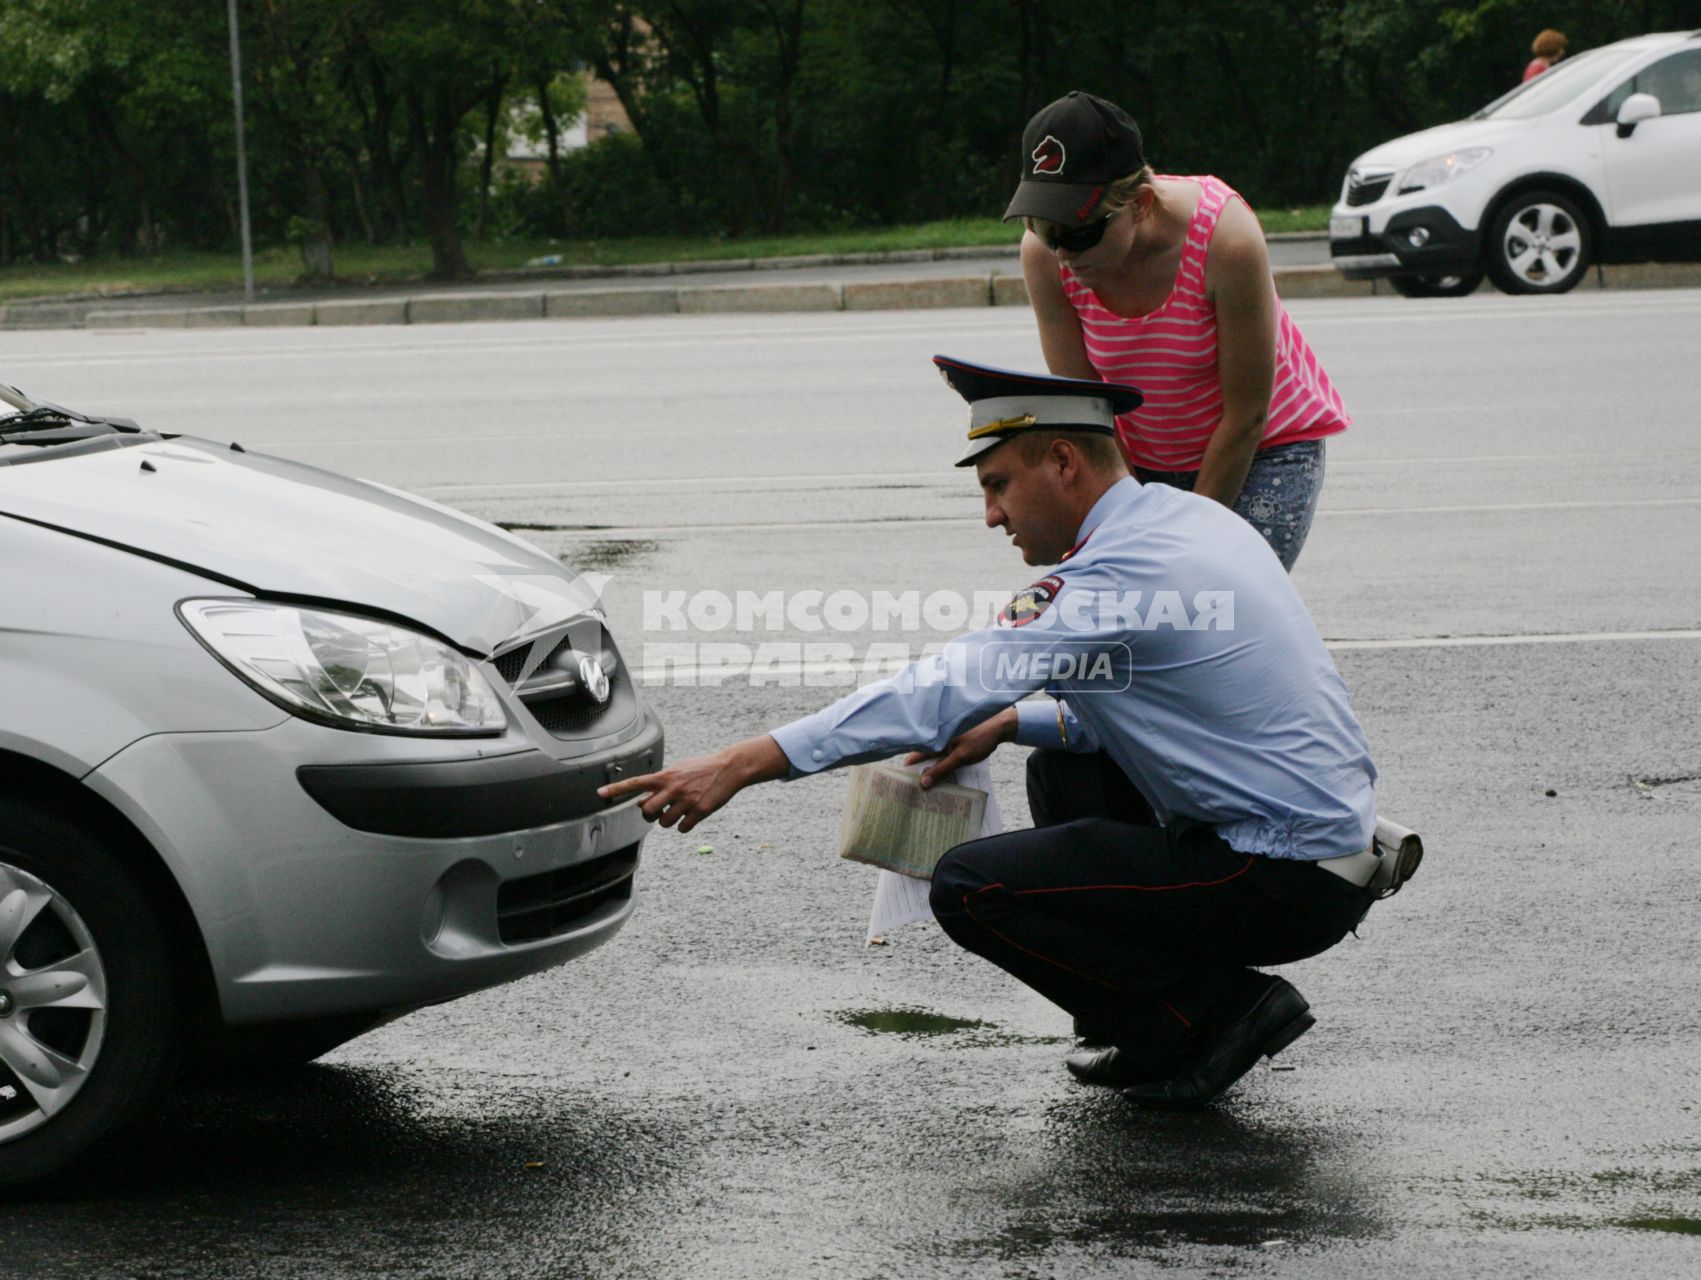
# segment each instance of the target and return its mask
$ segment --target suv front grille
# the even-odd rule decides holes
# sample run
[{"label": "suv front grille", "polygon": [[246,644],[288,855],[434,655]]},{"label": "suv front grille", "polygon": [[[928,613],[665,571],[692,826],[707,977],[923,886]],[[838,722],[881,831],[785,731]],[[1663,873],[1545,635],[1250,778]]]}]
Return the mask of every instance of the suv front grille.
[{"label": "suv front grille", "polygon": [[506,945],[559,936],[607,907],[630,900],[640,847],[636,844],[572,866],[503,883],[498,890],[497,909],[499,938]]},{"label": "suv front grille", "polygon": [[1349,206],[1362,206],[1375,203],[1385,192],[1393,177],[1392,172],[1378,173],[1362,173],[1356,170],[1349,173],[1346,186],[1345,203]]}]

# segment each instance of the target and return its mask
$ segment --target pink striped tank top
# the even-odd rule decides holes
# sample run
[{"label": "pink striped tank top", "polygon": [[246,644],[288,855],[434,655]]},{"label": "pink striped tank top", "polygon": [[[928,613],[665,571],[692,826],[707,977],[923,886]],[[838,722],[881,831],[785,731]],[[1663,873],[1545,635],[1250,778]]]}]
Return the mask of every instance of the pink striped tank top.
[{"label": "pink striped tank top", "polygon": [[[1169,298],[1154,311],[1133,319],[1109,311],[1090,288],[1079,283],[1066,265],[1059,264],[1063,288],[1080,321],[1088,359],[1105,381],[1132,384],[1145,395],[1141,408],[1118,418],[1119,436],[1132,465],[1160,471],[1196,471],[1223,411],[1217,363],[1217,321],[1204,287],[1207,250],[1222,208],[1236,193],[1215,176],[1181,178],[1201,184],[1201,196],[1190,223],[1178,273]],[[1323,438],[1344,430],[1351,423],[1339,394],[1278,298],[1277,357],[1270,408],[1260,448]]]}]

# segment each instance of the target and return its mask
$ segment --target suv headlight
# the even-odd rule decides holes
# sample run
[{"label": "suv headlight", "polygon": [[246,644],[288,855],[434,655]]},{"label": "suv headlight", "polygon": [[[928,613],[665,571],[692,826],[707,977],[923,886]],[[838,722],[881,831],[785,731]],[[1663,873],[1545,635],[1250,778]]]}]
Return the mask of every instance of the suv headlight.
[{"label": "suv headlight", "polygon": [[465,656],[427,636],[399,626],[349,614],[255,601],[205,599],[181,601],[177,612],[189,628],[231,670],[265,696],[294,713],[338,728],[388,733],[447,736],[501,733],[508,717],[488,681]]},{"label": "suv headlight", "polygon": [[1410,167],[1400,178],[1397,191],[1402,194],[1440,186],[1479,165],[1492,154],[1492,149],[1478,147],[1459,150],[1427,159]]}]

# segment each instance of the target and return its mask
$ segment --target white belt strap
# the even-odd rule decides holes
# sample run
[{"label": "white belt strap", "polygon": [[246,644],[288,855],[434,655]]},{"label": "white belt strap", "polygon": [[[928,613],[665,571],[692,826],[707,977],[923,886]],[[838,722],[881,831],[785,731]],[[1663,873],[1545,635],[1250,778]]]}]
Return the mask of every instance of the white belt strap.
[{"label": "white belt strap", "polygon": [[1364,850],[1352,854],[1318,861],[1319,866],[1358,887],[1374,889],[1379,898],[1392,896],[1416,873],[1423,857],[1422,839],[1415,832],[1378,816],[1372,844]]},{"label": "white belt strap", "polygon": [[1374,845],[1356,853],[1318,861],[1318,866],[1360,888],[1367,887],[1380,864],[1380,859]]}]

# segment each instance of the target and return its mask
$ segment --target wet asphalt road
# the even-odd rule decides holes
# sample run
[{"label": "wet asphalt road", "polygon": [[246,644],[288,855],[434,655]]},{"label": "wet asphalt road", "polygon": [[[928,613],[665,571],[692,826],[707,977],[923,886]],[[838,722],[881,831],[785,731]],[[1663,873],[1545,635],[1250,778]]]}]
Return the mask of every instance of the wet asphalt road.
[{"label": "wet asphalt road", "polygon": [[[409,1017],[282,1078],[174,1096],[152,1130],[110,1141],[69,1189],[0,1209],[0,1276],[760,1277],[1226,1275],[1666,1277],[1693,1274],[1701,1257],[1701,942],[1694,834],[1701,809],[1701,446],[1694,437],[1701,292],[1426,303],[1364,299],[1293,306],[1359,420],[1331,449],[1323,509],[1296,576],[1345,675],[1381,768],[1380,809],[1424,831],[1431,852],[1418,879],[1335,951],[1285,970],[1314,1004],[1318,1027],[1204,1115],[1145,1115],[1064,1075],[1065,1019],[925,925],[863,947],[871,873],[832,858],[842,778],[757,789],[689,837],[663,832],[647,843],[638,915],[612,945],[562,970]],[[934,349],[1019,366],[1038,359],[1025,311],[446,326],[419,331],[10,335],[7,378],[51,399],[256,446],[401,485],[514,525],[574,563],[615,575],[606,596],[629,657],[674,635],[643,631],[645,590],[1013,590],[1032,576],[979,520],[970,480],[949,468],[963,411],[925,361]],[[832,688],[654,687],[674,757],[755,732],[817,706]],[[1019,752],[994,761],[1006,815],[1021,813]],[[785,631],[715,640],[790,643],[818,637]],[[857,650],[893,637],[834,633]]]}]

